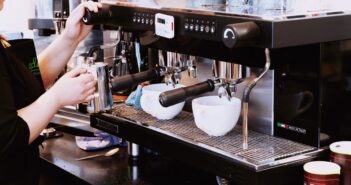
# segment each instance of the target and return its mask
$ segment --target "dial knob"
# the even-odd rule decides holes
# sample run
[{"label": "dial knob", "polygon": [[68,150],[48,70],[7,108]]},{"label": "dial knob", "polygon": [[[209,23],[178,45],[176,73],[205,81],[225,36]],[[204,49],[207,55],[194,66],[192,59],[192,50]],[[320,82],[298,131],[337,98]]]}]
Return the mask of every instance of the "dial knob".
[{"label": "dial knob", "polygon": [[92,12],[87,9],[86,8],[85,13],[82,19],[83,23],[84,23],[88,25],[99,24],[103,24],[109,21],[113,16],[112,12],[109,5],[103,4],[103,6],[99,9],[98,13]]},{"label": "dial knob", "polygon": [[257,41],[260,35],[260,30],[257,24],[253,22],[242,22],[244,23],[239,23],[231,24],[227,25],[223,30],[222,35],[222,40],[225,45],[229,48],[233,48],[236,45],[240,43],[241,44],[253,43]]}]

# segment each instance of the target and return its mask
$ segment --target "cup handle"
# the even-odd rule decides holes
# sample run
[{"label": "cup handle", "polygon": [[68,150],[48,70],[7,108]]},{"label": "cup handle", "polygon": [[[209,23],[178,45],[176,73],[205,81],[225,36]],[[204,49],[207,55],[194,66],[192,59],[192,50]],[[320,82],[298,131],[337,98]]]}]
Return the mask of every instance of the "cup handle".
[{"label": "cup handle", "polygon": [[307,102],[304,105],[300,105],[300,107],[297,112],[297,116],[298,115],[304,112],[312,105],[314,98],[313,93],[309,91],[304,91],[303,94],[303,101]]}]

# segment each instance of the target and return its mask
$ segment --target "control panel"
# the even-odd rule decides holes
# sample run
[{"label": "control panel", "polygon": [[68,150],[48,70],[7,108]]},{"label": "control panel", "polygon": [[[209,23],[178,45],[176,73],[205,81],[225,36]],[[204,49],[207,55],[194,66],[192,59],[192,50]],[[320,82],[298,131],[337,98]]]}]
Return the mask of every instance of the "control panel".
[{"label": "control panel", "polygon": [[216,21],[212,20],[200,19],[196,18],[186,17],[185,20],[183,27],[185,32],[190,33],[199,33],[211,35],[215,35],[217,31],[217,25]]},{"label": "control panel", "polygon": [[170,39],[174,38],[176,33],[181,35],[183,34],[200,39],[213,40],[220,39],[219,35],[222,30],[218,25],[218,20],[213,19],[202,16],[176,16],[168,14],[158,12],[142,11],[138,11],[133,12],[131,18],[128,18],[133,25],[138,27],[139,29],[155,31],[155,34],[161,37]]},{"label": "control panel", "polygon": [[132,19],[132,22],[139,25],[152,26],[154,26],[154,14],[150,13],[134,12]]},{"label": "control panel", "polygon": [[[160,13],[173,16],[175,20],[174,29],[178,37],[192,38],[205,41],[224,42],[228,48],[245,45],[249,45],[261,48],[279,48],[326,42],[343,40],[351,38],[351,26],[344,23],[351,18],[351,14],[346,12],[328,12],[322,15],[287,15],[272,16],[244,14],[235,14],[225,11],[208,12],[201,10],[183,7],[161,8],[158,6],[155,7],[130,4],[128,0],[127,3],[123,2],[114,4],[104,3],[97,14],[86,10],[83,20],[84,24],[95,25],[103,25],[102,29],[117,29],[117,27],[124,27],[129,31],[155,31],[155,14]],[[237,23],[252,22],[256,24],[246,25],[236,25]],[[239,30],[246,30],[247,27],[250,35]],[[293,33],[295,37],[287,37],[287,35]],[[259,35],[257,29],[253,27],[259,27]],[[228,27],[226,25],[236,24]],[[334,34],[336,30],[339,34]],[[336,29],[335,25],[339,25]],[[317,32],[321,34],[314,34]]]}]

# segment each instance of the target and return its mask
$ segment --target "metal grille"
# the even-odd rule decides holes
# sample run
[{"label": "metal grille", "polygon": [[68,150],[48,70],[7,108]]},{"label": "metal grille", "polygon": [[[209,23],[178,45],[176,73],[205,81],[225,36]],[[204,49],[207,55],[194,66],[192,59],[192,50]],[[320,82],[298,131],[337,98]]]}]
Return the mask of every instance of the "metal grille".
[{"label": "metal grille", "polygon": [[240,125],[238,125],[229,133],[224,136],[218,137],[213,137],[209,136],[204,132],[196,127],[192,113],[186,112],[182,112],[172,120],[159,120],[144,112],[122,104],[119,104],[114,107],[112,114],[115,116],[127,118],[145,124],[155,127],[176,135],[180,138],[183,138],[191,141],[196,144],[203,146],[206,145],[232,155],[243,159],[255,165],[259,165],[266,164],[273,161],[284,158],[304,153],[314,150],[316,148],[309,146],[292,141],[252,131],[249,131],[249,149],[245,150],[242,147],[242,129]]}]

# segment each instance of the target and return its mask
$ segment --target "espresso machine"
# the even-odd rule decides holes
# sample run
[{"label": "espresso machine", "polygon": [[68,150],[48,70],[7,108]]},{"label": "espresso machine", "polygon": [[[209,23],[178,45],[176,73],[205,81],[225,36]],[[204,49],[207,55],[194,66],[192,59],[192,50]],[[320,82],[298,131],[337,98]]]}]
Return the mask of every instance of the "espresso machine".
[{"label": "espresso machine", "polygon": [[36,0],[35,3],[35,17],[28,20],[28,26],[30,30],[37,29],[39,36],[48,36],[55,33],[60,34],[65,27],[65,23],[70,13],[74,8],[80,4],[81,0],[51,0],[47,1],[43,0]]},{"label": "espresso machine", "polygon": [[[186,71],[191,76],[206,76],[200,82],[183,88],[165,92],[160,95],[160,103],[166,107],[207,92],[213,92],[223,98],[231,99],[234,95],[242,100],[242,114],[238,125],[229,133],[224,136],[212,137],[204,133],[195,126],[192,112],[183,111],[172,120],[157,120],[144,112],[122,104],[115,104],[110,112],[102,112],[91,115],[91,126],[121,137],[132,142],[158,151],[224,178],[236,185],[259,184],[295,185],[304,183],[302,165],[312,160],[323,159],[327,152],[326,147],[331,142],[342,139],[350,139],[348,110],[336,111],[332,107],[350,99],[348,62],[350,54],[351,27],[347,22],[351,18],[350,7],[333,6],[329,9],[308,11],[304,9],[262,10],[257,7],[243,11],[224,4],[195,4],[191,1],[175,1],[159,0],[155,1],[106,1],[98,13],[87,12],[83,20],[87,24],[102,25],[102,30],[117,26],[139,34],[141,47],[147,50],[148,70],[112,79],[112,91],[117,91],[145,81],[156,82],[162,80],[172,86],[186,77],[181,75]],[[212,61],[212,66],[207,69],[200,67],[199,57]]]}]

